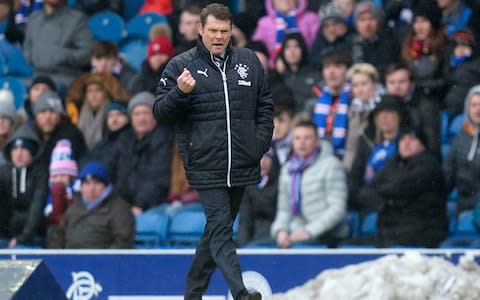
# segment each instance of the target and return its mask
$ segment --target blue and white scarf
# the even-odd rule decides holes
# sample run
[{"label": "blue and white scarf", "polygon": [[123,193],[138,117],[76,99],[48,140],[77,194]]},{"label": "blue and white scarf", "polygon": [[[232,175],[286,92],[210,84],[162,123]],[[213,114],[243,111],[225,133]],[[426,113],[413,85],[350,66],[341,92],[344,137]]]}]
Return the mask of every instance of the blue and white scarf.
[{"label": "blue and white scarf", "polygon": [[299,31],[298,30],[296,18],[296,10],[290,12],[286,15],[281,14],[280,12],[276,11],[275,19],[276,35],[275,53],[279,53],[279,51],[287,33]]},{"label": "blue and white scarf", "polygon": [[387,160],[394,156],[397,152],[397,139],[390,141],[385,141],[381,143],[376,145],[372,151],[368,159],[364,177],[364,182],[368,183],[374,176],[385,164]]},{"label": "blue and white scarf", "polygon": [[108,185],[107,185],[101,195],[96,199],[93,202],[85,200],[82,196],[82,202],[85,208],[89,211],[97,207],[104,202],[104,200],[111,194],[113,186],[110,184]]},{"label": "blue and white scarf", "polygon": [[[337,154],[343,154],[345,150],[345,143],[348,124],[348,109],[350,102],[350,85],[346,85],[340,95],[335,114],[332,126],[332,134],[331,143],[334,149]],[[325,87],[317,100],[314,111],[313,120],[317,126],[318,136],[322,139],[326,139],[327,119],[331,110],[334,100],[334,98],[327,87]]]},{"label": "blue and white scarf", "polygon": [[318,157],[320,153],[320,149],[316,149],[313,153],[303,160],[295,154],[293,154],[290,160],[290,164],[288,167],[288,171],[291,176],[290,203],[291,212],[292,216],[301,216],[301,184],[302,180],[303,172],[315,162]]}]

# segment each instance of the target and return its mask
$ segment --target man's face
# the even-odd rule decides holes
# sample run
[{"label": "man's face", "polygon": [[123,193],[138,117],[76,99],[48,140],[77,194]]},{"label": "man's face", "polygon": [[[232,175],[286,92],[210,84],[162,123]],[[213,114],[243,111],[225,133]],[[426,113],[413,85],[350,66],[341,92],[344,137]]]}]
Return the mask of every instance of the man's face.
[{"label": "man's face", "polygon": [[30,90],[29,93],[29,97],[31,104],[35,104],[37,99],[38,99],[38,96],[44,92],[51,91],[50,87],[47,84],[43,83],[38,83],[34,85],[33,85]]},{"label": "man's face", "polygon": [[458,57],[463,56],[471,57],[473,50],[470,46],[466,45],[460,45],[462,44],[455,46],[454,51],[454,55]]},{"label": "man's face", "polygon": [[147,134],[154,130],[156,125],[156,121],[153,115],[151,107],[146,105],[136,105],[133,109],[131,117],[132,126],[135,132],[138,137],[142,137]]},{"label": "man's face", "polygon": [[398,96],[403,98],[408,96],[412,92],[414,88],[414,83],[410,79],[410,75],[408,70],[400,69],[386,76],[386,83],[387,93],[393,95]]},{"label": "man's face", "polygon": [[91,179],[87,179],[82,182],[81,186],[81,190],[82,198],[86,201],[92,202],[96,200],[102,194],[106,187],[104,183],[96,179],[92,178]]},{"label": "man's face", "polygon": [[276,140],[280,140],[286,137],[289,132],[290,132],[293,121],[289,114],[286,112],[282,112],[279,116],[275,116],[273,120],[274,120],[274,128],[273,135]]},{"label": "man's face", "polygon": [[407,134],[403,135],[399,142],[398,149],[399,153],[401,157],[406,159],[415,156],[419,154],[425,150],[425,146],[422,143],[415,135],[411,134]]},{"label": "man's face", "polygon": [[297,40],[291,39],[285,43],[285,47],[283,51],[285,61],[290,65],[298,65],[300,62],[302,58],[302,50]]},{"label": "man's face", "polygon": [[360,36],[367,39],[371,38],[376,35],[378,31],[379,23],[378,19],[374,17],[371,13],[367,12],[363,13],[358,16],[355,23],[356,29]]},{"label": "man's face", "polygon": [[399,117],[397,112],[390,110],[382,110],[375,115],[375,124],[378,129],[383,133],[387,133],[391,134],[396,132],[398,130],[399,126]]},{"label": "man's face", "polygon": [[58,113],[50,110],[46,110],[36,114],[35,119],[38,126],[42,132],[42,133],[47,134],[52,133],[60,123],[61,119],[61,115]]},{"label": "man's face", "polygon": [[32,160],[32,156],[30,152],[25,148],[21,147],[17,147],[11,150],[11,158],[12,162],[15,167],[20,168],[26,167],[30,164]]},{"label": "man's face", "polygon": [[117,58],[112,56],[113,57],[91,57],[91,65],[93,68],[95,72],[105,74],[112,74],[112,73],[117,62]]},{"label": "man's face", "polygon": [[471,98],[469,105],[468,112],[469,117],[473,124],[477,126],[480,126],[480,94],[474,94]]},{"label": "man's face", "polygon": [[358,98],[364,102],[368,102],[368,100],[374,96],[376,89],[376,85],[377,83],[372,80],[368,75],[360,73],[356,73],[358,74],[353,75],[351,80],[352,84],[352,91],[354,96]]},{"label": "man's face", "polygon": [[114,132],[124,127],[129,121],[128,117],[123,113],[117,110],[111,110],[107,115],[107,126],[110,131]]},{"label": "man's face", "polygon": [[332,42],[337,38],[344,35],[346,33],[348,29],[346,25],[342,22],[340,22],[334,19],[327,19],[323,24],[321,29],[324,37],[327,41]]},{"label": "man's face", "polygon": [[202,40],[205,46],[212,54],[217,56],[222,54],[228,46],[232,33],[232,26],[230,21],[219,20],[210,14],[207,18],[204,26],[200,26],[200,33],[202,36]]},{"label": "man's face", "polygon": [[187,11],[183,12],[180,17],[179,30],[179,31],[184,37],[185,39],[189,41],[193,41],[197,39],[199,31],[200,25],[200,15],[192,14]]},{"label": "man's face", "polygon": [[13,127],[13,123],[11,119],[7,117],[3,116],[0,115],[0,137],[4,136],[8,136],[11,131],[12,131]]},{"label": "man's face", "polygon": [[294,153],[302,159],[307,157],[319,146],[319,142],[318,138],[317,133],[313,128],[307,127],[296,127],[293,131],[293,136],[292,145]]},{"label": "man's face", "polygon": [[337,90],[342,88],[346,81],[346,74],[347,68],[345,65],[339,64],[340,65],[334,64],[328,64],[330,65],[325,65],[323,69],[323,75],[325,82],[326,86],[332,90]]},{"label": "man's face", "polygon": [[106,104],[108,99],[107,100],[107,95],[104,89],[98,84],[89,84],[86,89],[86,101],[93,111],[96,111]]}]

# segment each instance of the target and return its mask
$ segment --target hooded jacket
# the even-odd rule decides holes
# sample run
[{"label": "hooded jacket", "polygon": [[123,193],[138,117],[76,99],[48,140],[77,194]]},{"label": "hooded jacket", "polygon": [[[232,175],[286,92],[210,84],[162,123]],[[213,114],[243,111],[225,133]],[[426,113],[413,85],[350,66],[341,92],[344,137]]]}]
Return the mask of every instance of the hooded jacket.
[{"label": "hooded jacket", "polygon": [[31,243],[33,238],[41,233],[42,218],[48,190],[48,166],[42,163],[38,160],[38,156],[34,156],[32,162],[25,168],[16,168],[11,161],[11,151],[13,142],[18,138],[24,138],[34,142],[39,148],[40,142],[38,138],[29,127],[25,125],[19,128],[10,139],[5,149],[5,156],[8,162],[7,164],[0,167],[0,205],[2,208],[0,211],[0,236],[7,238],[16,238],[18,244],[26,244]]},{"label": "hooded jacket", "polygon": [[[154,107],[154,115],[159,123],[177,123],[177,139],[184,163],[187,177],[191,186],[195,188],[211,188],[241,186],[256,184],[260,178],[259,161],[270,145],[273,130],[272,103],[271,94],[267,86],[264,72],[254,52],[249,49],[227,47],[223,68],[218,67],[213,60],[213,56],[199,38],[196,47],[172,59],[168,64],[158,84],[157,97]],[[185,67],[189,70],[197,82],[191,94],[184,94],[175,83]]]},{"label": "hooded jacket", "polygon": [[474,95],[480,95],[480,85],[476,85],[470,90],[465,99],[464,109],[465,119],[465,123],[462,130],[458,133],[453,142],[444,165],[444,171],[446,176],[448,189],[458,188],[458,200],[459,210],[472,209],[476,202],[477,195],[480,190],[480,125],[474,124],[470,116],[469,111],[470,101]]}]

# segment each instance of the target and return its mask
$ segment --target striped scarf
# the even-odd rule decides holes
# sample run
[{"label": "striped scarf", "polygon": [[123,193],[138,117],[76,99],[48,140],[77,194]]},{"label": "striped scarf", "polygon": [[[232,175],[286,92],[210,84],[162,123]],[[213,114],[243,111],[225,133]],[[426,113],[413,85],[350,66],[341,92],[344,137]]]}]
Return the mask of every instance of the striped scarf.
[{"label": "striped scarf", "polygon": [[318,134],[321,139],[327,138],[331,129],[331,139],[330,141],[334,149],[337,154],[343,154],[345,150],[345,142],[348,123],[348,109],[350,101],[350,85],[346,85],[340,95],[337,103],[334,103],[334,98],[327,87],[323,89],[317,100],[314,111],[313,120],[317,126]]},{"label": "striped scarf", "polygon": [[299,31],[298,30],[296,18],[296,10],[290,12],[286,15],[281,14],[280,12],[276,11],[275,21],[276,31],[276,36],[275,53],[279,53],[286,34],[286,33]]},{"label": "striped scarf", "polygon": [[397,139],[390,141],[385,141],[381,143],[376,145],[372,151],[368,159],[366,168],[364,176],[364,182],[368,183],[374,176],[385,164],[387,160],[394,156],[397,152]]},{"label": "striped scarf", "polygon": [[320,153],[320,149],[317,148],[314,152],[304,159],[303,160],[295,154],[293,154],[288,167],[288,171],[291,176],[292,182],[291,180],[290,199],[290,204],[291,212],[292,216],[301,216],[301,185],[303,172],[315,162],[318,157]]},{"label": "striped scarf", "polygon": [[42,9],[43,7],[43,0],[21,0],[19,6],[19,7],[15,15],[15,22],[17,26],[22,26],[26,25],[29,16],[34,12]]}]

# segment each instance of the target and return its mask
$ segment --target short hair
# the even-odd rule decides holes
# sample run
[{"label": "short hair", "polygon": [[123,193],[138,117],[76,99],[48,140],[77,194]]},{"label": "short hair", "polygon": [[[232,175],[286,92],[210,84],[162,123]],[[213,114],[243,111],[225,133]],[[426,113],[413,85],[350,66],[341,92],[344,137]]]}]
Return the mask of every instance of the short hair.
[{"label": "short hair", "polygon": [[297,128],[301,127],[308,128],[312,129],[316,136],[317,131],[317,127],[315,123],[309,118],[299,116],[296,121],[294,125],[294,129]]},{"label": "short hair", "polygon": [[342,65],[346,66],[347,69],[353,64],[351,55],[345,52],[330,52],[324,56],[322,60],[322,64],[324,68],[329,65]]},{"label": "short hair", "polygon": [[409,80],[413,82],[414,80],[414,74],[412,69],[408,63],[401,61],[401,62],[397,62],[389,64],[386,69],[385,75],[385,79],[391,74],[400,70],[405,70],[408,72],[409,76]]},{"label": "short hair", "polygon": [[181,11],[181,15],[186,12],[192,15],[201,15],[202,9],[200,6],[196,5],[190,5],[186,7]]},{"label": "short hair", "polygon": [[374,82],[378,82],[379,80],[379,74],[377,70],[373,65],[366,63],[355,63],[347,72],[347,78],[352,81],[352,77],[357,74],[361,74],[365,75],[370,78],[370,80]]},{"label": "short hair", "polygon": [[114,43],[107,41],[97,41],[93,47],[91,53],[91,57],[99,58],[106,57],[117,57],[118,55],[118,48]]},{"label": "short hair", "polygon": [[217,3],[213,3],[206,6],[206,7],[202,9],[200,16],[202,26],[205,26],[207,18],[210,15],[219,20],[225,21],[229,21],[232,26],[233,22],[233,17],[228,7],[222,4]]}]

